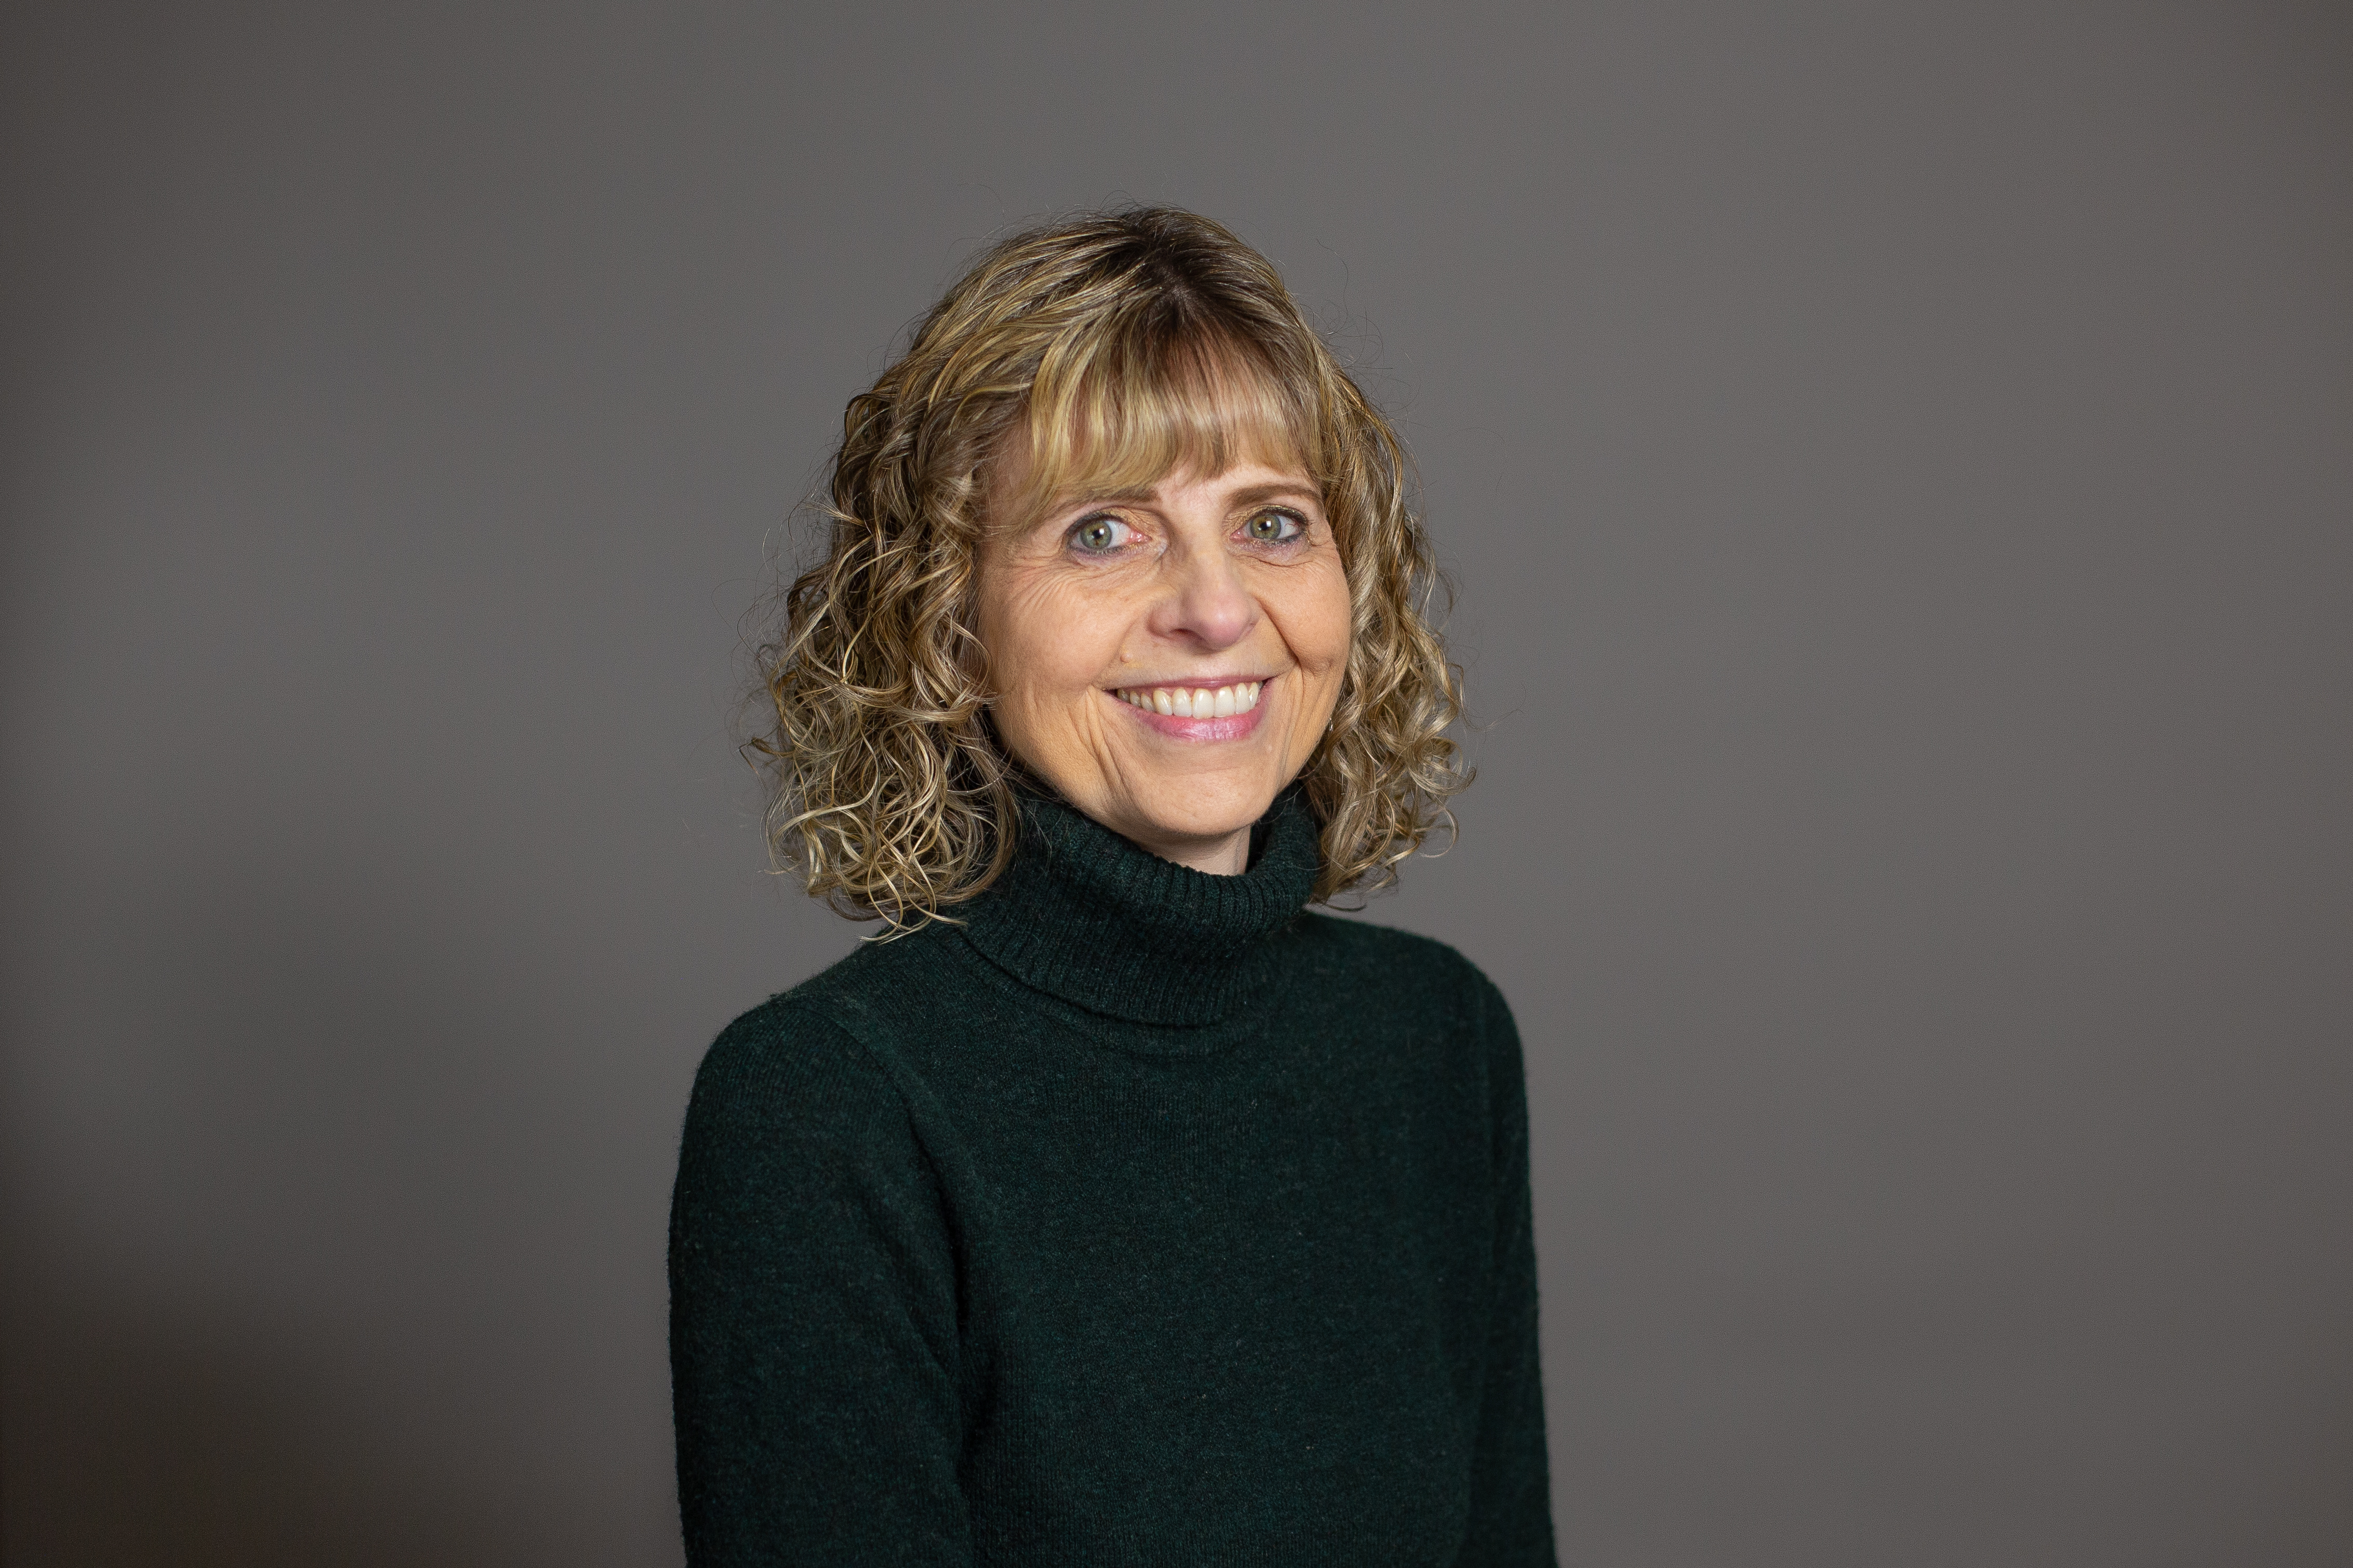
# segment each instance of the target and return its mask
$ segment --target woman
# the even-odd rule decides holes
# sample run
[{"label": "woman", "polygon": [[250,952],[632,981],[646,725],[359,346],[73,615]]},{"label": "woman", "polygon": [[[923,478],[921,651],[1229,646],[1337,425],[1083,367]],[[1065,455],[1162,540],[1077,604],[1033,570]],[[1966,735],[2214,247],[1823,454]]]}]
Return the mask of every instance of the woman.
[{"label": "woman", "polygon": [[906,354],[850,405],[833,477],[830,552],[790,589],[785,630],[764,656],[776,793],[772,837],[816,893],[885,924],[883,939],[735,1022],[710,1051],[688,1110],[671,1226],[672,1349],[681,1506],[691,1563],[1551,1563],[1520,1048],[1504,1000],[1472,966],[1440,943],[1303,909],[1392,879],[1464,780],[1443,729],[1459,712],[1453,672],[1422,612],[1431,569],[1394,434],[1338,368],[1265,260],[1214,223],[1152,209],[1039,228],[997,246],[930,312]]}]

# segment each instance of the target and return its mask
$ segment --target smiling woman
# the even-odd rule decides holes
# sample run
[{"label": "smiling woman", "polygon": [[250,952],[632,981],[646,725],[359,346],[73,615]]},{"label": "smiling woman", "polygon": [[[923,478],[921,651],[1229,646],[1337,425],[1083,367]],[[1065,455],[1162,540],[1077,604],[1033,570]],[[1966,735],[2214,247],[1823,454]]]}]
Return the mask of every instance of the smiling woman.
[{"label": "smiling woman", "polygon": [[1423,612],[1434,574],[1397,443],[1256,252],[1204,218],[1150,208],[1020,234],[991,250],[919,326],[908,353],[849,406],[824,558],[795,582],[763,662],[776,852],[847,914],[883,921],[883,940],[736,1021],[710,1051],[689,1107],[671,1223],[672,1345],[681,1510],[691,1563],[1551,1563],[1520,1047],[1504,1000],[1473,967],[1440,944],[1303,908],[1392,879],[1464,781],[1445,729],[1461,711],[1454,674]]},{"label": "smiling woman", "polygon": [[983,554],[976,616],[994,695],[990,714],[1008,748],[1083,814],[1171,861],[1225,875],[1245,870],[1250,828],[1312,756],[1330,724],[1350,647],[1348,582],[1317,489],[1305,474],[1254,461],[1208,478],[1190,468],[1129,500],[1081,500],[1029,520],[1015,500],[1023,472],[1018,463],[1001,482],[1002,511],[1022,521],[992,538]]}]

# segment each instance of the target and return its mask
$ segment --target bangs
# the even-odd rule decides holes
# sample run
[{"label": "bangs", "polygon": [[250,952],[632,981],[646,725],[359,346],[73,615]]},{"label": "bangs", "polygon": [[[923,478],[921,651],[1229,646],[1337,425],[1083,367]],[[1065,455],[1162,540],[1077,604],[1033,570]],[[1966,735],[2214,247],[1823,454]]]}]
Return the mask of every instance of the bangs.
[{"label": "bangs", "polygon": [[1044,358],[1027,402],[1025,464],[1011,522],[1017,526],[1080,497],[1127,495],[1148,490],[1171,473],[1185,471],[1212,478],[1245,462],[1303,471],[1321,484],[1321,442],[1312,404],[1293,393],[1261,353],[1227,336],[1114,331],[1055,344]]}]

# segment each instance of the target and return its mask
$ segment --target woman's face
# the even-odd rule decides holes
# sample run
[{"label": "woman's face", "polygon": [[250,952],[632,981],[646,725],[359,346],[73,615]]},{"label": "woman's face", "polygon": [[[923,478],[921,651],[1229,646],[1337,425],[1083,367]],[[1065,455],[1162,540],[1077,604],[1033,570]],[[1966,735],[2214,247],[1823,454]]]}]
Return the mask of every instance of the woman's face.
[{"label": "woman's face", "polygon": [[[1095,497],[1055,506],[1033,524],[991,536],[980,557],[977,615],[999,734],[1019,759],[1088,816],[1166,858],[1217,873],[1245,870],[1250,828],[1311,757],[1331,718],[1345,668],[1351,637],[1350,591],[1316,486],[1300,470],[1251,460],[1213,476],[1176,471],[1145,493]],[[1022,475],[1011,461],[997,492],[1010,501]]]}]

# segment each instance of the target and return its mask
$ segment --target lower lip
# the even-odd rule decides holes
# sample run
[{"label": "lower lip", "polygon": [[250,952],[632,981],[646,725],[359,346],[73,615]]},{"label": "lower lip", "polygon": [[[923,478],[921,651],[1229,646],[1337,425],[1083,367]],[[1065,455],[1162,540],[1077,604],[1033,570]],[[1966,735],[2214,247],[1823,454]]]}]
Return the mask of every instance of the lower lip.
[{"label": "lower lip", "polygon": [[1201,719],[1163,715],[1153,710],[1139,708],[1112,693],[1110,699],[1139,721],[1159,733],[1181,741],[1202,742],[1242,740],[1252,732],[1266,710],[1266,693],[1262,687],[1259,703],[1248,711],[1223,718]]}]

